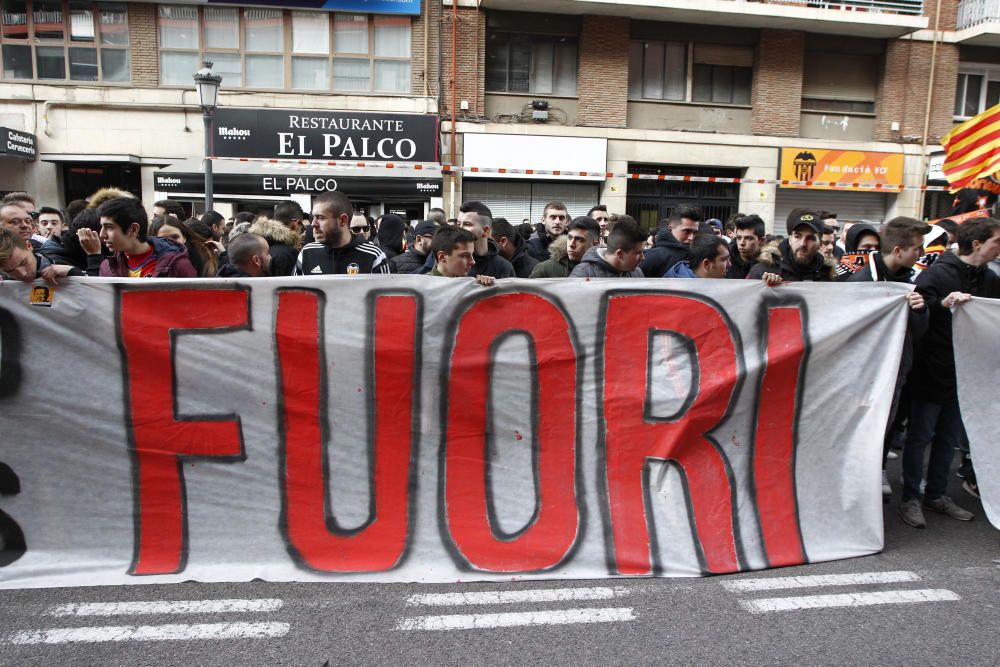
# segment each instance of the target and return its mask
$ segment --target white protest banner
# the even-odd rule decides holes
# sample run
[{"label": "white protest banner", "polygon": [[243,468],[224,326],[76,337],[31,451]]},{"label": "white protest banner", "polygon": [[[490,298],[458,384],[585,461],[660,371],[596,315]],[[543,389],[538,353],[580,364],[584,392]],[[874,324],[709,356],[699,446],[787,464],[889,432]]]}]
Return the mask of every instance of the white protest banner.
[{"label": "white protest banner", "polygon": [[866,555],[883,548],[880,453],[907,318],[906,287],[889,284],[787,285],[771,290],[758,281],[632,280],[506,281],[487,289],[466,278],[346,277],[241,280],[73,280],[46,296],[11,280],[0,284],[0,534],[4,543],[0,588],[203,581],[443,581],[524,578],[590,578],[623,575],[696,576]]},{"label": "white protest banner", "polygon": [[952,320],[958,394],[962,417],[970,444],[970,449],[983,506],[988,519],[995,527],[1000,528],[1000,442],[997,424],[996,392],[1000,382],[1000,370],[995,361],[1000,350],[1000,301],[994,299],[974,298],[971,302],[960,305],[953,310]]}]

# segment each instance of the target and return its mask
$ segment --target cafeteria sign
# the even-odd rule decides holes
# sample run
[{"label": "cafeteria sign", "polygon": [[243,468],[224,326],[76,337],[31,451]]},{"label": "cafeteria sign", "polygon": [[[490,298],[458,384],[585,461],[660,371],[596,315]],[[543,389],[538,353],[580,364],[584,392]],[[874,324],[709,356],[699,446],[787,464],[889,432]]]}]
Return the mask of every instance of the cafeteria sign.
[{"label": "cafeteria sign", "polygon": [[800,148],[782,148],[779,175],[780,180],[844,184],[840,187],[824,185],[782,184],[782,188],[849,189],[865,189],[872,186],[883,186],[879,189],[898,192],[902,190],[904,156],[899,153],[890,153]]}]

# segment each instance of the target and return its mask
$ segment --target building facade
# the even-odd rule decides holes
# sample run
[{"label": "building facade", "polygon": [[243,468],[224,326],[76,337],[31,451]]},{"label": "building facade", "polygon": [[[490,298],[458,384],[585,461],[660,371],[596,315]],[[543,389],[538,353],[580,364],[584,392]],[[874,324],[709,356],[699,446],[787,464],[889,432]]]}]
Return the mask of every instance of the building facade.
[{"label": "building facade", "polygon": [[[439,6],[422,9],[420,0],[271,3],[260,7],[216,3],[206,0],[157,4],[141,2],[85,2],[77,0],[3,0],[0,39],[3,67],[0,82],[0,126],[35,135],[37,160],[0,157],[0,191],[28,190],[42,202],[65,203],[109,184],[124,187],[149,202],[168,196],[201,206],[204,190],[191,173],[202,173],[205,137],[193,76],[207,60],[222,77],[213,145],[221,155],[223,147],[241,139],[250,154],[283,159],[280,130],[297,133],[297,127],[271,128],[271,110],[295,123],[312,122],[311,131],[324,127],[356,142],[355,153],[336,157],[372,161],[382,128],[393,127],[396,138],[420,143],[420,159],[436,162],[438,135]],[[308,206],[311,195],[347,183],[360,206],[374,214],[392,209],[421,218],[433,201],[440,204],[441,180],[408,178],[411,174],[355,169],[322,169],[220,160],[216,162],[216,209],[228,214],[243,210],[267,213],[275,202],[291,197]],[[246,119],[248,113],[262,125],[231,127],[233,118]],[[371,140],[371,148],[360,146],[360,139]],[[231,145],[227,155],[240,155]]]},{"label": "building facade", "polygon": [[[304,203],[327,187],[342,189],[372,214],[395,210],[414,220],[439,204],[453,215],[462,199],[481,199],[510,221],[539,220],[544,202],[559,198],[578,216],[599,201],[652,227],[679,203],[692,201],[722,220],[736,212],[758,213],[770,224],[802,204],[876,222],[897,215],[938,216],[948,208],[950,196],[914,188],[943,183],[933,164],[939,138],[956,123],[1000,102],[1000,2],[985,0],[701,0],[554,0],[539,4],[521,0],[292,0],[257,6],[198,0],[168,3],[60,0],[1,0],[0,127],[34,138],[36,152],[0,149],[0,191],[29,190],[42,202],[64,204],[109,183],[125,187],[149,202],[167,195],[199,206],[204,132],[192,76],[207,59],[223,77],[212,145],[217,155],[217,210],[266,212],[275,202],[292,197]],[[769,183],[711,183],[699,177],[810,180],[909,188],[803,189]],[[455,175],[409,170],[408,164],[461,166]],[[696,177],[693,181],[629,178],[628,174]],[[363,168],[324,165],[330,160],[366,162]],[[375,149],[402,144],[402,154]]]},{"label": "building facade", "polygon": [[[682,201],[698,203],[709,216],[724,219],[735,212],[756,213],[778,229],[791,208],[808,206],[838,213],[842,217],[881,221],[899,215],[934,217],[950,211],[951,195],[917,190],[922,184],[945,185],[939,168],[928,170],[928,158],[940,150],[938,139],[958,122],[1000,101],[1000,80],[990,89],[1000,51],[1000,2],[846,0],[835,2],[792,0],[682,2],[556,1],[540,5],[522,0],[458,1],[453,11],[459,23],[457,91],[443,90],[442,111],[459,105],[453,159],[466,167],[456,199],[483,199],[511,217],[521,210],[536,221],[547,198],[564,198],[574,215],[586,213],[585,203],[597,198],[612,211],[628,213],[652,227]],[[774,184],[634,179],[633,174],[726,178],[837,181],[855,187],[838,189],[788,187]],[[607,175],[595,181],[576,173],[604,160]],[[527,168],[561,171],[559,176],[497,173]],[[450,156],[450,127],[444,122],[443,153]],[[538,140],[560,137],[558,153]],[[445,31],[443,58],[450,58],[450,35]],[[540,119],[534,107],[548,107],[547,118]],[[863,188],[875,184],[908,188]]]}]

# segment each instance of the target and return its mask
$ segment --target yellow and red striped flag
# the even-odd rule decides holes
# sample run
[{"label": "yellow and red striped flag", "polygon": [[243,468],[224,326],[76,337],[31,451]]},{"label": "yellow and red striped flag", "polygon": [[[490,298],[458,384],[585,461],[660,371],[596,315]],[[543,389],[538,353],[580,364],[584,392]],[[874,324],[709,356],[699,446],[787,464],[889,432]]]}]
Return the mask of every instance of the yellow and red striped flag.
[{"label": "yellow and red striped flag", "polygon": [[975,179],[988,176],[1000,170],[1000,105],[996,105],[956,127],[940,139],[946,153],[943,171],[954,191],[967,187]]}]

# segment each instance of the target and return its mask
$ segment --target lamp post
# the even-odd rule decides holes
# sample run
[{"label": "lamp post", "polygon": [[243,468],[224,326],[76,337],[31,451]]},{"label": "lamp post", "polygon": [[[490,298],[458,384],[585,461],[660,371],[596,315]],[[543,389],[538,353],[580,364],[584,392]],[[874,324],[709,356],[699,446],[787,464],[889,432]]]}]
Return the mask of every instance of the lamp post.
[{"label": "lamp post", "polygon": [[217,106],[218,93],[223,76],[212,72],[212,62],[205,60],[203,68],[194,74],[194,78],[199,98],[199,105],[203,111],[205,146],[204,176],[205,180],[205,211],[212,210],[214,205],[213,198],[213,187],[212,154],[213,113]]}]

